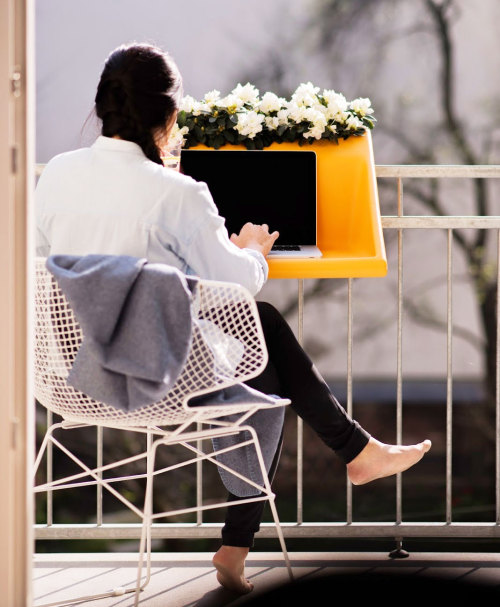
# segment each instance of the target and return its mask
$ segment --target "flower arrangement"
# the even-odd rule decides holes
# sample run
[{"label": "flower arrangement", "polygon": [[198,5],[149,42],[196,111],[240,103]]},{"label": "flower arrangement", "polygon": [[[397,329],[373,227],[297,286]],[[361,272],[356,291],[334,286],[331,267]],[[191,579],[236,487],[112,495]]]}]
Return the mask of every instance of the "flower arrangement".
[{"label": "flower arrangement", "polygon": [[237,85],[226,97],[221,97],[218,90],[209,91],[200,102],[189,96],[183,98],[172,138],[186,149],[201,143],[216,150],[227,144],[243,144],[248,150],[262,149],[276,142],[297,142],[301,145],[323,139],[338,143],[339,139],[363,135],[367,129],[372,129],[376,121],[369,98],[358,98],[348,102],[343,95],[332,90],[322,90],[308,82],[299,86],[288,100],[268,91],[261,98],[258,90],[253,84]]}]

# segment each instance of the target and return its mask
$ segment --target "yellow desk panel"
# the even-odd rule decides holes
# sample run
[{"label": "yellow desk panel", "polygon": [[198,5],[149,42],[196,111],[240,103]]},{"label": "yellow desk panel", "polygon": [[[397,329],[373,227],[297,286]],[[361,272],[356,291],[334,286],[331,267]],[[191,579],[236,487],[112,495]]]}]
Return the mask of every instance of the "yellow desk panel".
[{"label": "yellow desk panel", "polygon": [[387,263],[385,259],[378,259],[374,256],[368,257],[357,257],[350,255],[340,256],[337,251],[323,251],[323,257],[316,259],[268,259],[269,269],[269,278],[279,279],[290,278],[344,278],[377,277],[385,276],[387,272]]},{"label": "yellow desk panel", "polygon": [[[317,235],[318,245],[324,255],[320,259],[269,259],[269,278],[336,278],[385,276],[387,272],[387,260],[381,222],[371,136],[369,130],[363,137],[354,136],[337,144],[322,140],[301,147],[296,143],[272,144],[267,150],[311,150],[317,153],[318,228]],[[232,149],[246,149],[242,146],[231,146]],[[203,146],[191,149],[208,149]]]}]

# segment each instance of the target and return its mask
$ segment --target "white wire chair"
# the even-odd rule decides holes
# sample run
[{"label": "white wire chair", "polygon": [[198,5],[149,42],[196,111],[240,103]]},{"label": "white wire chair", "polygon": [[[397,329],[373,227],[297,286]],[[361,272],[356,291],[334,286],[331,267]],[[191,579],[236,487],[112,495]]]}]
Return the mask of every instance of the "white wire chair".
[{"label": "white wire chair", "polygon": [[[226,501],[162,512],[153,512],[153,480],[159,475],[189,464],[206,461],[226,470],[254,488],[257,495],[232,502],[230,506],[255,501],[268,501],[289,575],[293,576],[257,433],[247,420],[260,409],[287,405],[291,401],[282,399],[271,405],[241,403],[190,407],[189,402],[192,398],[245,381],[259,374],[267,363],[267,352],[255,302],[246,289],[233,283],[199,280],[192,303],[192,316],[194,325],[203,329],[194,331],[187,361],[175,384],[162,400],[130,412],[123,411],[93,399],[67,384],[68,375],[84,336],[70,306],[52,274],[46,268],[44,258],[36,258],[34,383],[36,399],[50,411],[61,416],[62,421],[49,425],[41,445],[34,466],[35,476],[49,443],[59,449],[73,461],[81,472],[35,486],[35,492],[47,492],[95,484],[107,490],[143,520],[136,581],[133,587],[121,587],[97,594],[44,604],[43,607],[66,604],[135,592],[135,605],[138,605],[140,593],[150,581],[151,545],[151,525],[155,519],[227,506]],[[75,428],[84,426],[99,426],[146,433],[148,446],[143,452],[119,461],[90,468],[54,435],[55,430]],[[259,483],[225,465],[215,456],[253,444],[263,482]],[[155,470],[155,459],[158,448],[165,445],[182,445],[194,454],[191,458],[173,466]],[[131,478],[147,478],[143,509],[139,508],[115,488],[113,484]],[[239,434],[246,431],[245,439],[235,445],[207,453],[199,449],[200,440]],[[142,459],[147,462],[147,473],[130,476],[104,477],[116,468]],[[143,579],[144,562],[147,570]],[[230,414],[232,422],[225,419]]]}]

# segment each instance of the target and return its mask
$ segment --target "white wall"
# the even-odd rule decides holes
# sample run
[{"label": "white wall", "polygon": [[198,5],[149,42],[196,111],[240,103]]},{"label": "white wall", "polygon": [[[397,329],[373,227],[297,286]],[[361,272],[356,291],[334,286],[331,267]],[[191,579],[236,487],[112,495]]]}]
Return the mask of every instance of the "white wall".
[{"label": "white wall", "polygon": [[281,9],[299,0],[248,0],[244,1],[222,0],[211,2],[192,0],[188,2],[163,0],[38,0],[36,7],[37,127],[37,162],[46,162],[55,154],[86,144],[93,135],[92,122],[82,134],[82,128],[92,109],[96,86],[106,57],[119,44],[132,41],[145,41],[157,44],[169,52],[177,62],[183,75],[185,92],[197,97],[215,88],[223,92],[234,87],[236,75],[251,64],[255,51],[271,41]]}]

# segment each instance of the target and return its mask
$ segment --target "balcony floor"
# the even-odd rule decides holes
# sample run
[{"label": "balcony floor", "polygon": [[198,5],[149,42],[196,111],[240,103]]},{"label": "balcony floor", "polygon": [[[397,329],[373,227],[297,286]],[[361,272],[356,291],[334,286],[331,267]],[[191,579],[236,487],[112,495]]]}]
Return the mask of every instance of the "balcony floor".
[{"label": "balcony floor", "polygon": [[[347,589],[353,593],[353,580],[361,582],[354,590],[362,595],[362,588],[371,593],[377,589],[364,583],[375,577],[392,580],[383,592],[397,597],[401,589],[415,597],[415,591],[431,590],[430,584],[450,583],[454,589],[461,582],[473,588],[474,596],[480,600],[478,590],[485,593],[484,598],[498,598],[500,594],[500,554],[484,553],[412,553],[408,558],[391,560],[386,553],[333,553],[293,552],[290,556],[295,577],[299,585],[294,590],[298,603],[304,605],[304,598],[324,598],[321,584],[329,584],[326,591],[333,595],[342,596],[342,582],[349,579]],[[237,596],[219,586],[208,553],[154,553],[152,560],[152,579],[141,596],[140,605],[146,607],[217,607],[247,605],[267,605],[266,594],[278,585],[287,588],[288,577],[281,553],[251,552],[247,562],[247,576],[256,588],[249,595]],[[106,591],[120,585],[133,586],[136,561],[136,555],[128,553],[99,554],[36,554],[34,562],[34,606],[57,603],[71,597]],[[98,607],[128,607],[134,605],[133,594],[78,603]],[[316,586],[309,586],[309,594],[300,595],[299,584],[306,581]],[[311,589],[319,588],[317,596],[311,595]],[[466,599],[463,588],[459,592],[461,598]],[[430,595],[428,605],[436,604]],[[411,582],[418,579],[418,583],[413,589]],[[439,591],[433,594],[438,601]],[[275,599],[268,604],[277,605]],[[398,587],[396,582],[404,580]]]}]

